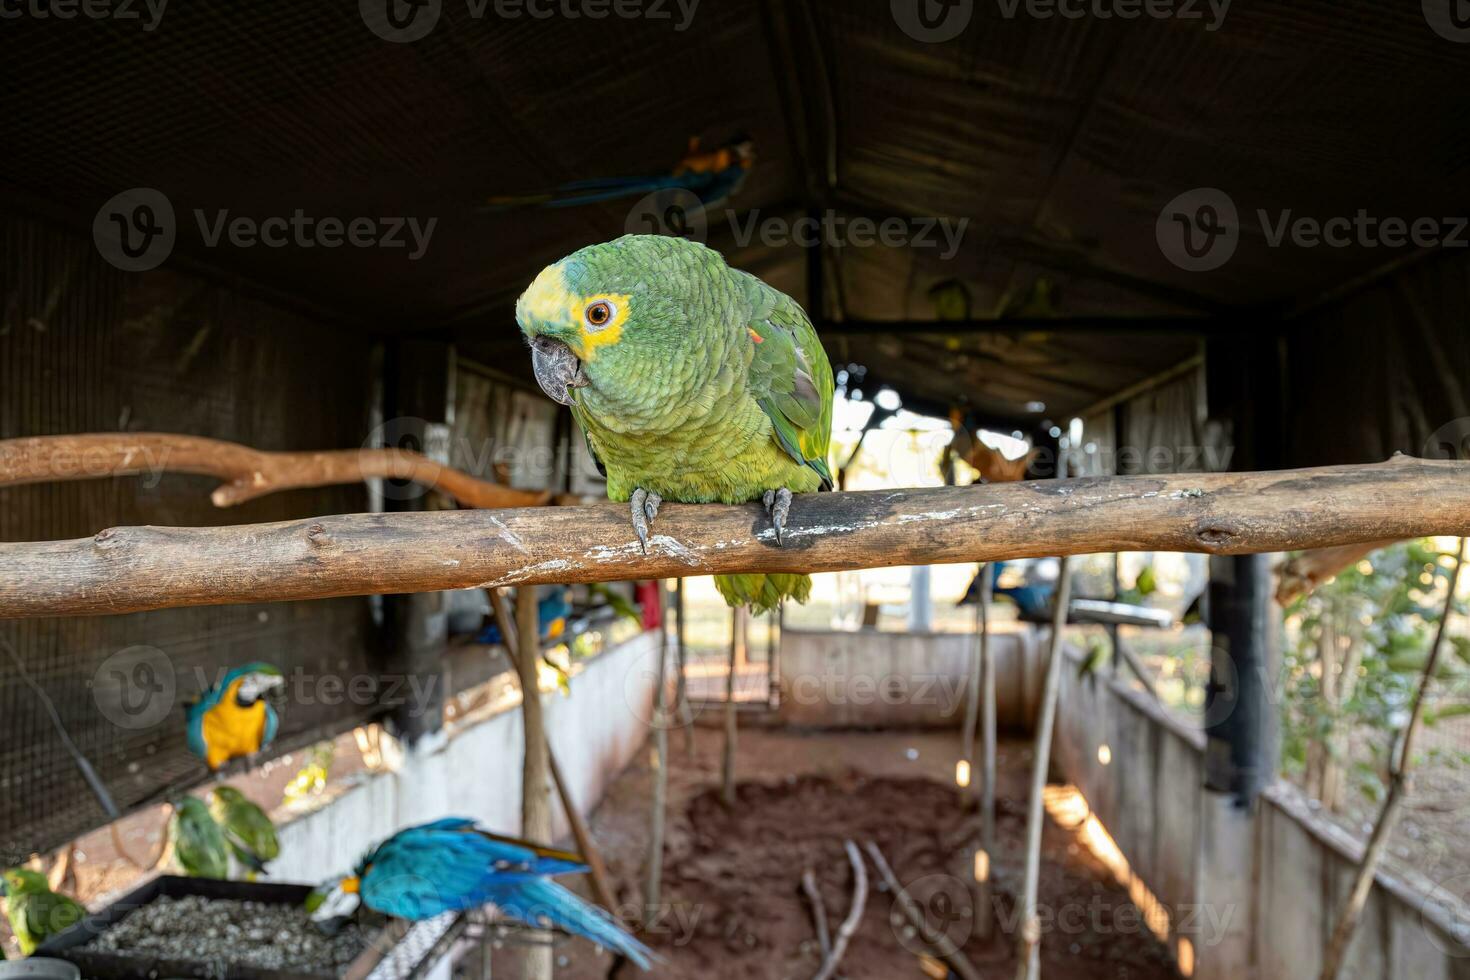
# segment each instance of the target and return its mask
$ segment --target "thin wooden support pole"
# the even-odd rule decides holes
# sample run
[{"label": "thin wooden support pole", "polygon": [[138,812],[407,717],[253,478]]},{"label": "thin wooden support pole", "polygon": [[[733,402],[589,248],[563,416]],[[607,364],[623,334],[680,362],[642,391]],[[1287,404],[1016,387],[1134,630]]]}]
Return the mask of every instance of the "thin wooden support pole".
[{"label": "thin wooden support pole", "polygon": [[1071,588],[1072,564],[1068,557],[1062,557],[1060,564],[1044,685],[1039,708],[1027,826],[1025,873],[1020,913],[1021,932],[1018,943],[1018,980],[1039,980],[1041,924],[1037,911],[1043,825],[1045,818],[1043,800],[1048,778],[1051,746],[1064,656],[1062,638],[1067,619]]},{"label": "thin wooden support pole", "polygon": [[990,633],[989,610],[994,590],[994,563],[987,563],[980,596],[980,646],[982,715],[980,784],[981,844],[982,858],[977,858],[973,872],[977,886],[976,916],[981,938],[988,941],[993,933],[993,864],[996,847],[997,715],[996,669]]},{"label": "thin wooden support pole", "polygon": [[724,740],[722,760],[722,801],[726,807],[734,807],[735,801],[736,757],[738,733],[738,723],[736,709],[736,678],[739,664],[744,661],[743,647],[744,643],[743,619],[746,613],[744,606],[731,609],[731,633],[724,710]]},{"label": "thin wooden support pole", "polygon": [[[579,852],[587,862],[594,898],[607,911],[616,914],[616,898],[610,883],[605,862],[593,839],[585,820],[575,804],[555,753],[547,741],[547,760],[552,778]],[[518,637],[509,604],[502,589],[490,589],[489,594],[494,616],[501,629],[502,639],[506,654],[519,679],[521,674]]]},{"label": "thin wooden support pole", "polygon": [[664,619],[665,607],[662,581],[655,590],[659,625],[658,660],[655,675],[652,771],[653,780],[648,853],[646,862],[647,878],[645,889],[645,927],[651,926],[656,920],[660,903],[667,802],[667,778],[669,713],[667,699],[667,625]]},{"label": "thin wooden support pole", "polygon": [[1449,579],[1446,600],[1427,661],[1416,692],[1410,717],[1392,771],[1388,792],[1366,849],[1352,890],[1342,908],[1324,960],[1319,980],[1336,980],[1341,970],[1376,876],[1376,870],[1385,852],[1405,797],[1410,790],[1410,773],[1413,763],[1413,748],[1443,646],[1448,622],[1453,612],[1460,573],[1466,557],[1466,538],[1461,538]]},{"label": "thin wooden support pole", "polygon": [[[982,673],[980,652],[981,640],[981,597],[977,595],[977,603],[974,614],[974,634],[976,642],[975,654],[970,663],[966,686],[966,708],[963,722],[961,754],[963,759],[972,766],[976,759],[976,735],[981,696]],[[980,593],[983,597],[985,577],[990,573],[991,563],[984,563],[976,573],[981,583]]]},{"label": "thin wooden support pole", "polygon": [[682,576],[675,580],[676,663],[677,671],[675,696],[686,756],[692,760],[694,753],[693,711],[688,698],[687,671],[687,636],[685,580]]},{"label": "thin wooden support pole", "polygon": [[[550,778],[549,755],[538,679],[539,649],[539,614],[535,587],[523,586],[516,591],[516,633],[520,643],[516,666],[521,687],[524,749],[522,788],[522,837],[537,842],[548,842],[551,835]],[[521,949],[522,969],[523,980],[549,980],[553,974],[552,948],[548,945],[535,945]]]}]

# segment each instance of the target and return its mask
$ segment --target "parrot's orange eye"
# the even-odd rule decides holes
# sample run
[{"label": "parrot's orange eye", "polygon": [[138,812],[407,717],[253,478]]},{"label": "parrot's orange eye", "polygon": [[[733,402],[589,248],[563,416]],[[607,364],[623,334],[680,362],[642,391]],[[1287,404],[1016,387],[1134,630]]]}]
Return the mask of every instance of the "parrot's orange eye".
[{"label": "parrot's orange eye", "polygon": [[604,327],[614,318],[615,312],[611,303],[604,301],[599,301],[589,305],[585,310],[584,315],[587,325],[593,329],[600,329]]}]

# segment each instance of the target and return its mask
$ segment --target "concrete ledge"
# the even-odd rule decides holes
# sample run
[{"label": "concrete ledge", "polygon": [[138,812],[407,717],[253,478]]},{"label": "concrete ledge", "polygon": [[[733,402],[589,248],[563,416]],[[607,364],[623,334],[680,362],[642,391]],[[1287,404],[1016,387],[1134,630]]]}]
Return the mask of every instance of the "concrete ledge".
[{"label": "concrete ledge", "polygon": [[[1068,650],[1053,755],[1058,775],[1077,786],[1136,874],[1171,912],[1204,909],[1218,919],[1229,910],[1232,926],[1217,945],[1202,943],[1196,934],[1191,951],[1197,978],[1256,977],[1266,980],[1303,980],[1317,975],[1336,915],[1362,854],[1363,842],[1314,810],[1296,788],[1281,782],[1262,796],[1253,813],[1234,811],[1228,800],[1203,789],[1204,733],[1154,702],[1149,695],[1106,676],[1077,676],[1078,653]],[[1436,884],[1419,876],[1380,872],[1342,975],[1360,980],[1470,980],[1470,949],[1460,941],[1470,917],[1463,900],[1470,891],[1470,878]],[[1240,813],[1245,833],[1237,836],[1225,811]]]}]

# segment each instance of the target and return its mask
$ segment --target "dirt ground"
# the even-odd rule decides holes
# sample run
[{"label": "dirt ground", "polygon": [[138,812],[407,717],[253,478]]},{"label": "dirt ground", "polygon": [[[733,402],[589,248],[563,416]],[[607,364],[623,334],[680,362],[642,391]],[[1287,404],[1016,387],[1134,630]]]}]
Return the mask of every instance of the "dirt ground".
[{"label": "dirt ground", "polygon": [[[997,887],[1000,928],[993,942],[983,942],[976,929],[969,889],[977,820],[954,787],[955,734],[852,733],[800,734],[750,729],[739,735],[737,805],[728,811],[717,798],[721,736],[717,730],[695,729],[691,757],[682,732],[671,733],[667,847],[657,925],[642,937],[664,958],[650,978],[807,978],[821,963],[811,913],[799,890],[803,869],[814,869],[833,935],[848,912],[853,878],[842,841],[876,842],[902,883],[924,904],[930,929],[961,944],[985,977],[1008,976],[1014,968],[1014,896],[1019,889],[1030,749],[1021,743],[1002,743],[999,761]],[[1045,976],[1070,980],[1160,980],[1177,976],[1167,950],[1145,930],[1135,905],[1071,832],[1048,820],[1039,901],[1049,922],[1042,946]],[[645,758],[618,778],[592,821],[627,915],[640,909],[652,777]],[[858,980],[924,976],[918,956],[927,946],[902,921],[891,897],[868,862],[869,899],[837,975]],[[579,940],[559,947],[557,977],[589,980],[606,976],[611,961]],[[642,974],[628,966],[617,973],[623,979]]]}]

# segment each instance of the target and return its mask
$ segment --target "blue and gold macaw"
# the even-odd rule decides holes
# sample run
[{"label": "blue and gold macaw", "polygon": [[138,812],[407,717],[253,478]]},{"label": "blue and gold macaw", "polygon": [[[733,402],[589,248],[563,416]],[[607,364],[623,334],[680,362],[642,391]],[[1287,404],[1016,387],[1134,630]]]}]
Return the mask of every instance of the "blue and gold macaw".
[{"label": "blue and gold macaw", "polygon": [[365,855],[352,875],[339,881],[312,913],[313,920],[323,924],[351,913],[359,902],[388,915],[414,920],[491,904],[510,917],[539,929],[548,923],[601,945],[648,969],[655,957],[651,950],[625,931],[613,917],[552,880],[551,876],[588,870],[580,855],[500,836],[477,828],[471,819],[449,818],[402,830]]},{"label": "blue and gold macaw", "polygon": [[220,683],[204,692],[198,701],[189,705],[186,713],[188,745],[191,751],[203,759],[211,770],[217,770],[230,760],[256,754],[275,738],[280,723],[275,710],[266,700],[268,693],[286,683],[280,669],[270,664],[257,662],[236,668],[227,673]]},{"label": "blue and gold macaw", "polygon": [[754,164],[754,143],[750,138],[742,135],[713,150],[703,150],[697,137],[691,138],[687,151],[670,173],[643,176],[584,179],[565,183],[549,191],[527,195],[491,197],[482,210],[499,211],[520,207],[566,208],[638,196],[660,190],[686,190],[698,197],[706,209],[718,207],[737,192]]}]

